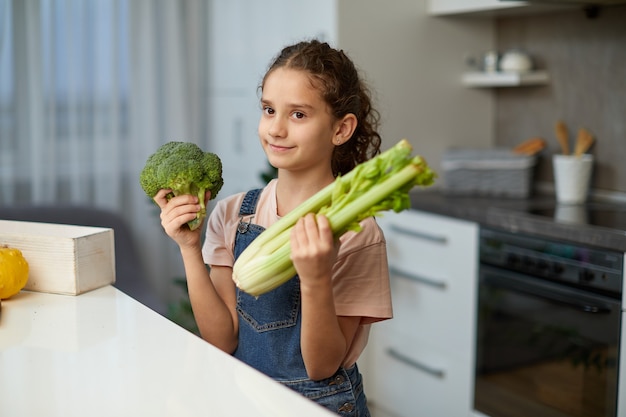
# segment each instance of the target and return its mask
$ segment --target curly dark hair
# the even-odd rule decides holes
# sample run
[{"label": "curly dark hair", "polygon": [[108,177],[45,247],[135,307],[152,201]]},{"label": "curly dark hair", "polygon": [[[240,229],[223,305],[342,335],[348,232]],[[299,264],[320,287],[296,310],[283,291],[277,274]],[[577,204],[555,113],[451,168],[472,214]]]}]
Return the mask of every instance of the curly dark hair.
[{"label": "curly dark hair", "polygon": [[348,114],[354,114],[357,119],[357,127],[349,140],[334,149],[331,165],[334,177],[343,174],[353,169],[356,165],[365,161],[380,153],[381,137],[378,132],[380,121],[380,114],[372,105],[369,88],[362,80],[353,62],[343,51],[332,48],[329,44],[318,40],[311,40],[297,43],[283,48],[271,64],[262,81],[261,91],[268,76],[277,68],[286,68],[306,71],[310,76],[312,85],[320,91],[323,98],[329,106],[334,117],[339,119]]}]

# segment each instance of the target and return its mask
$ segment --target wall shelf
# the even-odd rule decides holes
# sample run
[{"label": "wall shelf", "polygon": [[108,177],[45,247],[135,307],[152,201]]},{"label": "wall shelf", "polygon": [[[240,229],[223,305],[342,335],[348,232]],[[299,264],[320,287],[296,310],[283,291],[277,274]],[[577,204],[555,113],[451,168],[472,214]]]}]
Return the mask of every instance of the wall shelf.
[{"label": "wall shelf", "polygon": [[493,72],[489,73],[485,72],[468,72],[463,75],[463,84],[469,87],[512,87],[534,85],[544,85],[548,83],[549,79],[548,73],[544,71],[535,71],[533,72],[522,73],[510,72]]}]

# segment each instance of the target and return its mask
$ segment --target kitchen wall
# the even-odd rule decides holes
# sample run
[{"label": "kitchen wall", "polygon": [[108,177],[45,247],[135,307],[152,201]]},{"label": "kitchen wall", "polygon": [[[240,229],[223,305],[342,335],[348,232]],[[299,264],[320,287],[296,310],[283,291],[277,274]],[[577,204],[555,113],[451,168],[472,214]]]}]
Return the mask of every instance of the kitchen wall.
[{"label": "kitchen wall", "polygon": [[342,0],[338,2],[338,45],[347,51],[361,69],[375,92],[375,102],[382,114],[382,133],[384,146],[388,147],[405,137],[414,145],[414,151],[425,157],[435,170],[439,171],[441,156],[445,149],[452,146],[490,146],[493,136],[494,120],[493,95],[484,91],[464,88],[461,83],[464,59],[468,53],[488,50],[494,46],[493,25],[474,19],[435,19],[426,14],[426,0],[395,0],[391,3],[379,0]]},{"label": "kitchen wall", "polygon": [[[365,72],[377,95],[377,103],[383,114],[383,135],[385,147],[405,136],[413,143],[417,152],[425,156],[434,168],[439,171],[442,154],[448,147],[461,146],[469,147],[512,146],[531,136],[543,136],[550,145],[542,154],[536,172],[540,188],[553,191],[551,155],[559,150],[553,132],[556,119],[563,119],[574,133],[583,125],[597,137],[597,143],[592,149],[597,161],[593,182],[594,189],[622,195],[626,189],[626,127],[626,6],[604,8],[596,19],[588,19],[577,6],[571,10],[535,15],[518,15],[498,18],[461,16],[433,17],[426,13],[426,0],[395,0],[392,7],[378,0],[343,0],[338,3],[339,46],[345,49]],[[515,88],[477,89],[463,87],[460,80],[467,68],[464,61],[467,56],[479,54],[491,49],[503,50],[516,47],[526,49],[535,59],[538,67],[549,71],[551,82],[545,86]]]},{"label": "kitchen wall", "polygon": [[570,135],[574,137],[579,127],[585,127],[595,135],[597,141],[591,151],[597,160],[592,187],[597,190],[626,192],[626,107],[626,6],[600,9],[600,16],[591,20],[579,9],[571,11],[529,16],[498,18],[496,22],[496,44],[499,52],[510,48],[523,48],[535,58],[537,66],[549,72],[552,81],[546,86],[515,88],[504,88],[496,90],[495,109],[495,144],[505,146],[511,146],[528,137],[541,136],[548,140],[549,147],[543,151],[536,173],[538,181],[553,185],[551,155],[560,151],[554,133],[554,125],[557,119],[565,120],[570,129]]}]

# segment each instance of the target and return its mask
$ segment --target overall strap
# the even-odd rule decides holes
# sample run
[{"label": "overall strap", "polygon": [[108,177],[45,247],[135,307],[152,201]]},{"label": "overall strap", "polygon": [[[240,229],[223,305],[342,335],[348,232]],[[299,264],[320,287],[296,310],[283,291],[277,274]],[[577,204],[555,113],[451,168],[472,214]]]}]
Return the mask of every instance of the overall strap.
[{"label": "overall strap", "polygon": [[[254,213],[255,215],[256,208],[262,189],[255,189],[247,192],[245,196],[240,207],[239,216],[239,222],[238,231],[241,233],[245,233],[251,223]],[[252,216],[246,221],[243,220],[244,216]]]}]

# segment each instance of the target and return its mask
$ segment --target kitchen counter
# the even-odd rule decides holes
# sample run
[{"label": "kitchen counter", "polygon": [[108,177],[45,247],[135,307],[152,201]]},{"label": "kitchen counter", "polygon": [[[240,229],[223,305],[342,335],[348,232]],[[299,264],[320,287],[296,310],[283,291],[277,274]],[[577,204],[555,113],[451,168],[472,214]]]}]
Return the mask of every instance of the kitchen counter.
[{"label": "kitchen counter", "polygon": [[294,416],[329,416],[333,414],[214,347],[111,286],[107,286],[78,296],[66,296],[24,291],[2,303],[0,314],[0,414],[13,417],[129,416]]},{"label": "kitchen counter", "polygon": [[483,226],[494,227],[509,231],[535,235],[618,251],[626,253],[626,204],[603,202],[593,202],[578,206],[558,206],[552,196],[538,196],[527,199],[505,199],[463,196],[453,196],[437,191],[427,191],[417,190],[411,194],[412,208],[418,210],[444,215],[476,222]]}]

